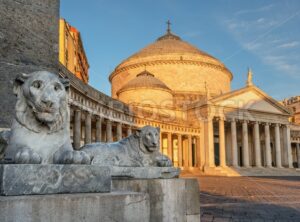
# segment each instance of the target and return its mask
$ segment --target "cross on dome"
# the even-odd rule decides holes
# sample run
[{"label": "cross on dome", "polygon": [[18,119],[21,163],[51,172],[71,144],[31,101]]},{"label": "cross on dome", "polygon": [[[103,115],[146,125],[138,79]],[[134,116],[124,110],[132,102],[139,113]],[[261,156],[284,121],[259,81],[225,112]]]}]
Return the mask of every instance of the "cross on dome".
[{"label": "cross on dome", "polygon": [[171,28],[170,30],[171,23],[169,19],[166,23],[167,25],[167,33],[171,33]]}]

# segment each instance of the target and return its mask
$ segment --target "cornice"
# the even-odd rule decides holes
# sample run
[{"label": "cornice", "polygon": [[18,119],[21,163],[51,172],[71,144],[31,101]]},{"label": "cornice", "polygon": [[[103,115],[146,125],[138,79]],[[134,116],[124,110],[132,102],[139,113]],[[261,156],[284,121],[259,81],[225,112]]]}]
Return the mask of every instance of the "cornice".
[{"label": "cornice", "polygon": [[127,65],[123,66],[125,67],[118,68],[113,72],[110,74],[109,79],[110,83],[112,81],[113,77],[122,72],[132,69],[141,67],[166,64],[186,64],[199,66],[212,68],[221,71],[225,72],[231,80],[233,79],[233,76],[231,72],[225,67],[220,65],[216,65],[211,63],[199,61],[187,60],[155,60],[153,61],[143,62]]}]

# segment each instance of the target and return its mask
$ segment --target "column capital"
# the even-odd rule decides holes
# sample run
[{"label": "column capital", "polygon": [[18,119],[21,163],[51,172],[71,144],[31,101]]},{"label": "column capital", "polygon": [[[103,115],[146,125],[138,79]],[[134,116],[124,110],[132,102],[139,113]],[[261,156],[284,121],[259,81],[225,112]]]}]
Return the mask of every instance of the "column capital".
[{"label": "column capital", "polygon": [[91,115],[92,113],[90,111],[84,110],[85,115]]},{"label": "column capital", "polygon": [[242,122],[243,123],[247,123],[248,125],[249,121],[250,120],[247,120],[243,119]]},{"label": "column capital", "polygon": [[96,120],[100,121],[99,120],[101,121],[103,118],[102,116],[96,115],[95,116]]},{"label": "column capital", "polygon": [[235,124],[237,122],[236,118],[232,117],[233,118],[228,118],[229,123],[230,122],[234,122]]},{"label": "column capital", "polygon": [[214,118],[218,121],[222,120],[221,121],[223,120],[224,122],[225,118],[224,116],[218,116]]}]

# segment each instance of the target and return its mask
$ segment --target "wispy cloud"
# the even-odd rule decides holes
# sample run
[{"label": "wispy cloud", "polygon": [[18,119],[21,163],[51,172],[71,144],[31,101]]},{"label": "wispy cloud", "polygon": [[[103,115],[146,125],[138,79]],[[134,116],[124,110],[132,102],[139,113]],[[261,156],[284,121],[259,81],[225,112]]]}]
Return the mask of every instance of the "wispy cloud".
[{"label": "wispy cloud", "polygon": [[257,8],[253,9],[250,9],[240,10],[235,13],[236,16],[247,14],[252,13],[262,12],[267,11],[274,7],[276,5],[274,4],[271,4]]},{"label": "wispy cloud", "polygon": [[[271,11],[268,13],[261,13],[272,9],[276,6],[273,4],[254,9],[237,11],[234,16],[224,21],[224,25],[228,30],[242,46],[242,49],[235,52],[226,58],[225,61],[231,59],[242,51],[245,50],[254,54],[265,63],[273,67],[285,75],[287,74],[298,79],[300,78],[300,62],[299,64],[300,51],[296,50],[300,43],[299,37],[295,34],[300,32],[286,34],[280,31],[288,22],[300,15],[300,10],[292,14],[280,13],[276,13],[276,17]],[[251,16],[246,16],[246,14],[251,13]]]},{"label": "wispy cloud", "polygon": [[273,66],[278,70],[288,74],[293,77],[298,77],[299,79],[300,70],[300,66],[295,62],[291,61],[289,56],[276,56],[269,55],[264,58],[264,61],[268,64]]},{"label": "wispy cloud", "polygon": [[294,48],[298,46],[299,45],[299,41],[294,41],[286,43],[285,43],[278,46],[278,48]]}]

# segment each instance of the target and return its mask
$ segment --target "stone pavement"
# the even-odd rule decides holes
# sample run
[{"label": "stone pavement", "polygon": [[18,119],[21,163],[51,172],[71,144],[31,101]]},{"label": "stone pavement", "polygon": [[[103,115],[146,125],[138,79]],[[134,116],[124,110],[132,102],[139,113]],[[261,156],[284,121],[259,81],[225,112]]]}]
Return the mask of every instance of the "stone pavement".
[{"label": "stone pavement", "polygon": [[300,222],[300,177],[219,177],[199,176],[198,179],[200,183],[201,197],[201,222],[234,221],[281,221],[286,222],[291,221]]}]

